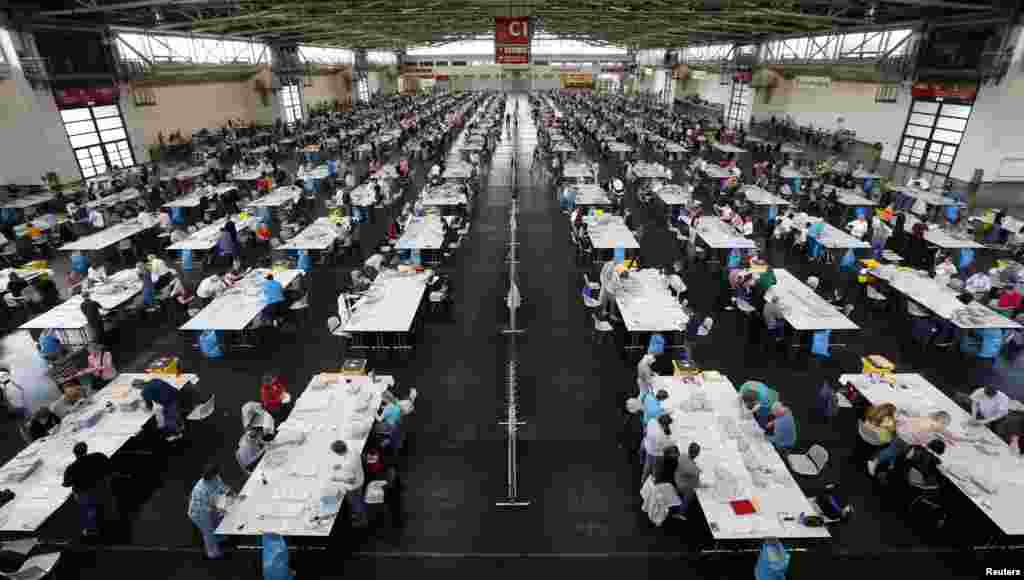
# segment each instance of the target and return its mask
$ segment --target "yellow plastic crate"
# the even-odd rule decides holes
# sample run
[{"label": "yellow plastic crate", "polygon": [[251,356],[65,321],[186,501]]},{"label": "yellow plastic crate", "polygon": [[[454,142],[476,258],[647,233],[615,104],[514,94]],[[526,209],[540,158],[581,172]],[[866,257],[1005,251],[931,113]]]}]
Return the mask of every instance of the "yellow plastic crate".
[{"label": "yellow plastic crate", "polygon": [[895,368],[895,364],[884,357],[880,355],[869,355],[862,358],[863,374],[877,374],[884,375],[891,374]]}]

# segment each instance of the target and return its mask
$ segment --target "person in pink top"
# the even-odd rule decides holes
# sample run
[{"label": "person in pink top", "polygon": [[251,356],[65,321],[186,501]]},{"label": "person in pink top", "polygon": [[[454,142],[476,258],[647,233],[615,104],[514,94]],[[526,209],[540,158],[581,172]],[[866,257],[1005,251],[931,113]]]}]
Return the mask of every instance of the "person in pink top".
[{"label": "person in pink top", "polygon": [[882,449],[876,458],[868,461],[868,471],[873,477],[878,467],[888,468],[912,446],[917,445],[925,445],[931,440],[937,437],[947,429],[951,421],[950,415],[944,411],[937,411],[926,416],[916,417],[911,417],[904,415],[897,417],[896,422],[897,435],[888,446]]},{"label": "person in pink top", "polygon": [[84,378],[86,383],[95,391],[108,383],[115,378],[118,373],[114,366],[111,352],[98,343],[91,343],[88,348],[87,366],[78,373],[77,377]]}]

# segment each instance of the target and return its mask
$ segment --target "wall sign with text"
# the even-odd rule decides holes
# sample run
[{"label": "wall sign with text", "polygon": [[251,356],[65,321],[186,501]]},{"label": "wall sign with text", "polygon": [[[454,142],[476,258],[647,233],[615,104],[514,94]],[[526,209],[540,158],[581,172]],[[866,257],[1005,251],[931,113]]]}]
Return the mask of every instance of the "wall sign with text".
[{"label": "wall sign with text", "polygon": [[529,46],[530,42],[529,25],[529,17],[524,16],[522,17],[496,17],[495,45],[516,45]]}]

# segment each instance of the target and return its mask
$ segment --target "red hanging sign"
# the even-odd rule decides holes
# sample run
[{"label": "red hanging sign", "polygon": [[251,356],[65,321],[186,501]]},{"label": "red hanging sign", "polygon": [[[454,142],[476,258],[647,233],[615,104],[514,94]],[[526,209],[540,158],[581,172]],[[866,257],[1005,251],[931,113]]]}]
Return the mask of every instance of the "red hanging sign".
[{"label": "red hanging sign", "polygon": [[515,46],[511,47],[499,46],[495,46],[495,60],[496,64],[529,64],[529,46],[521,47]]},{"label": "red hanging sign", "polygon": [[521,45],[528,46],[530,43],[529,26],[529,17],[523,16],[521,17],[495,17],[495,43],[497,45]]},{"label": "red hanging sign", "polygon": [[972,103],[976,98],[978,90],[977,84],[973,83],[918,82],[914,84],[911,91],[914,98],[935,98],[950,99]]}]

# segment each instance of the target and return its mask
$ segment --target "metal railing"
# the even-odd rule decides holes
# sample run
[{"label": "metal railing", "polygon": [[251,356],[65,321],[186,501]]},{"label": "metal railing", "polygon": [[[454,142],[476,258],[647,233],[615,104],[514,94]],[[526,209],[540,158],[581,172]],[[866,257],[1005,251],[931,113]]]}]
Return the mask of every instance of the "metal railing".
[{"label": "metal railing", "polygon": [[518,326],[517,315],[521,302],[518,286],[518,242],[517,238],[518,226],[518,141],[513,137],[513,155],[510,163],[512,195],[509,212],[509,228],[508,257],[509,289],[506,302],[509,312],[509,325],[503,332],[507,338],[506,385],[506,407],[505,420],[499,423],[506,427],[507,447],[507,482],[506,497],[495,504],[501,507],[526,507],[530,502],[520,498],[518,486],[518,430],[524,423],[519,416],[518,401],[518,337],[525,331]]}]

